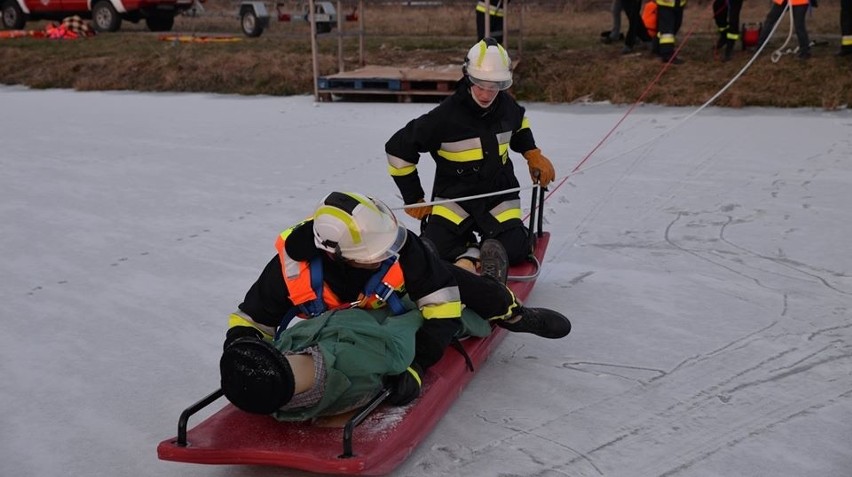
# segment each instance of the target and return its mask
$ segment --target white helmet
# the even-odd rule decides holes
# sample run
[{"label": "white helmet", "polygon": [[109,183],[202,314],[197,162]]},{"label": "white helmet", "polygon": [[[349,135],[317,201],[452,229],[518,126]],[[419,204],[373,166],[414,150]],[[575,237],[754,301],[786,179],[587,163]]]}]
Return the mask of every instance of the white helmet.
[{"label": "white helmet", "polygon": [[318,248],[332,253],[347,260],[364,264],[374,264],[397,255],[405,243],[407,236],[407,229],[399,224],[391,210],[381,201],[357,193],[345,192],[332,192],[320,201],[314,214],[314,234],[315,244]]},{"label": "white helmet", "polygon": [[505,49],[494,38],[487,37],[475,44],[468,52],[464,65],[464,72],[470,78],[471,82],[486,89],[506,90],[512,85],[511,59]]}]

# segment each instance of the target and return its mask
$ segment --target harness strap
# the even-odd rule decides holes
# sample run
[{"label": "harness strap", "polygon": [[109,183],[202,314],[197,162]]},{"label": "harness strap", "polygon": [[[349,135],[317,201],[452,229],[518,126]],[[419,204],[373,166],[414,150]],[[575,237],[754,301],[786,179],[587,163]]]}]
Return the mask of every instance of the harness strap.
[{"label": "harness strap", "polygon": [[402,302],[401,298],[393,286],[381,280],[386,276],[388,271],[396,262],[396,257],[392,257],[382,262],[381,266],[376,273],[372,275],[365,285],[364,290],[365,297],[374,296],[389,306],[394,316],[402,314],[408,311]]},{"label": "harness strap", "polygon": [[461,354],[465,361],[467,369],[471,372],[475,371],[472,360],[457,337],[453,337],[452,341],[450,342],[450,346]]}]

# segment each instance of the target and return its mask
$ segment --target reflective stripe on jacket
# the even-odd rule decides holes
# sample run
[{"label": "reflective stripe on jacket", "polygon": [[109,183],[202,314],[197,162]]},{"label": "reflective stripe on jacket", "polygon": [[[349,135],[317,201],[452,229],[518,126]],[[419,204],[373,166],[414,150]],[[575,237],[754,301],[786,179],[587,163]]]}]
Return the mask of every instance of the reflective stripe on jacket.
[{"label": "reflective stripe on jacket", "polygon": [[[467,87],[461,85],[456,92],[431,111],[411,121],[391,137],[385,145],[389,172],[400,191],[406,204],[416,203],[425,196],[417,169],[421,153],[429,153],[436,164],[435,177],[432,192],[435,199],[452,199],[500,191],[520,187],[508,150],[523,153],[537,147],[524,108],[505,92],[500,92],[493,105],[484,110],[475,104]],[[434,206],[432,213],[457,224],[470,215],[491,213],[499,223],[521,216],[518,191],[501,195]],[[518,166],[526,168],[523,158]]]},{"label": "reflective stripe on jacket", "polygon": [[656,0],[656,4],[659,6],[673,8],[677,6],[685,7],[687,0]]},{"label": "reflective stripe on jacket", "polygon": [[503,2],[499,0],[495,3],[484,0],[480,0],[476,6],[476,11],[478,12],[485,13],[488,9],[489,15],[497,17],[503,17],[504,13]]}]

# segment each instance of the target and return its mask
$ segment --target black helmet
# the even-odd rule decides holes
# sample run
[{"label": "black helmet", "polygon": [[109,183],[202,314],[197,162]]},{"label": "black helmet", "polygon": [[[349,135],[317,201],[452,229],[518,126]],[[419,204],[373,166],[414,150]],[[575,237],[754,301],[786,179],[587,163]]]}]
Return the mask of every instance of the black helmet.
[{"label": "black helmet", "polygon": [[249,413],[262,414],[270,414],[289,402],[295,392],[294,376],[289,363],[281,352],[264,340],[251,336],[236,339],[225,348],[220,362],[221,385],[226,398],[238,408]]}]

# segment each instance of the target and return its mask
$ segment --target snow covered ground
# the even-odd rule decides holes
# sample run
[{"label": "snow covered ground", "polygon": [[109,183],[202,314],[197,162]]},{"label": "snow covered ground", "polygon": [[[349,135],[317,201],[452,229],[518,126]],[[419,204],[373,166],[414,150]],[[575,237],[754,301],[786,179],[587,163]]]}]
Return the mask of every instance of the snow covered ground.
[{"label": "snow covered ground", "polygon": [[[852,113],[802,110],[708,109],[691,118],[692,109],[644,107],[635,110],[577,174],[557,186],[546,204],[546,221],[552,237],[544,268],[528,303],[562,310],[571,317],[575,330],[565,340],[549,341],[526,335],[509,336],[431,435],[394,475],[404,476],[700,476],[847,477],[852,474],[852,320]],[[433,107],[425,104],[314,103],[310,97],[242,97],[180,94],[88,93],[1,88],[0,135],[0,300],[4,307],[0,351],[0,475],[20,477],[173,476],[276,476],[305,474],[261,467],[207,466],[158,461],[155,445],[174,434],[179,411],[217,387],[217,365],[227,318],[273,253],[279,230],[305,217],[320,197],[334,189],[369,192],[394,206],[402,205],[386,170],[383,143],[403,123]],[[623,106],[531,104],[527,108],[538,142],[563,179],[627,112]]]}]

